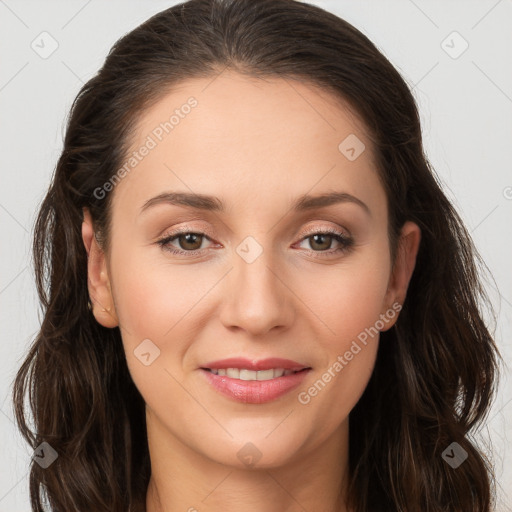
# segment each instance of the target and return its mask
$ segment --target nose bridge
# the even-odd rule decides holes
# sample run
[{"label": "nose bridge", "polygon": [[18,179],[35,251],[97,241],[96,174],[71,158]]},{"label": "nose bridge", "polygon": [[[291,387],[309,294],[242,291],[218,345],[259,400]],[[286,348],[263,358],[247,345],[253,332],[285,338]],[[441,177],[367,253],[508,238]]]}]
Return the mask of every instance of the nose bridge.
[{"label": "nose bridge", "polygon": [[248,236],[237,246],[233,254],[233,268],[228,277],[228,288],[223,307],[222,320],[226,327],[238,326],[254,335],[263,334],[277,326],[283,327],[289,325],[292,320],[293,309],[290,294],[287,288],[278,277],[279,273],[279,265],[276,259],[272,248],[263,246],[255,237]]}]

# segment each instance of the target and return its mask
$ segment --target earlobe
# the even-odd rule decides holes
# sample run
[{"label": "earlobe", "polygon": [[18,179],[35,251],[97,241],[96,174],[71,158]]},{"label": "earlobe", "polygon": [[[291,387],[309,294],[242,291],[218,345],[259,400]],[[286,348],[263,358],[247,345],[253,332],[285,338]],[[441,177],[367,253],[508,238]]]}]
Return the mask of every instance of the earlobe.
[{"label": "earlobe", "polygon": [[[417,224],[411,221],[407,221],[403,226],[397,248],[396,256],[386,296],[386,306],[388,310],[391,308],[396,309],[400,304],[399,310],[401,309],[406,297],[407,291],[416,263],[416,258],[418,253],[421,240],[421,230]],[[398,315],[393,315],[394,320],[387,325],[385,330],[391,328],[397,320]]]},{"label": "earlobe", "polygon": [[82,237],[88,258],[87,270],[88,280],[88,290],[92,305],[92,311],[97,321],[105,327],[110,328],[117,327],[119,323],[115,310],[106,261],[105,254],[99,245],[96,239],[92,222],[92,218],[88,209],[84,207],[83,211],[84,217],[82,224]]}]

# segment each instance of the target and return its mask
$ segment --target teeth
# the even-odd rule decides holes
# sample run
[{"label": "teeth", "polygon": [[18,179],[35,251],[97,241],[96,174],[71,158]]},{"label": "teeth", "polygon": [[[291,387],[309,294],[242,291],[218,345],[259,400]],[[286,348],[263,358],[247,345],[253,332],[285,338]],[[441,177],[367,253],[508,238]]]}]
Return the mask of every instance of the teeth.
[{"label": "teeth", "polygon": [[291,375],[294,371],[280,368],[256,371],[246,369],[230,368],[225,369],[211,369],[210,371],[215,374],[221,376],[225,376],[236,379],[247,381],[264,381],[284,376]]},{"label": "teeth", "polygon": [[232,378],[239,379],[240,377],[240,370],[236,368],[228,368],[226,371],[226,376]]},{"label": "teeth", "polygon": [[274,371],[273,369],[269,369],[267,370],[266,370],[255,372],[255,378],[252,380],[260,380],[258,381],[269,380],[273,378],[274,378]]},{"label": "teeth", "polygon": [[246,380],[244,381],[253,380],[257,380],[257,372],[255,371],[244,369],[240,369],[239,372],[239,376],[240,380]]}]

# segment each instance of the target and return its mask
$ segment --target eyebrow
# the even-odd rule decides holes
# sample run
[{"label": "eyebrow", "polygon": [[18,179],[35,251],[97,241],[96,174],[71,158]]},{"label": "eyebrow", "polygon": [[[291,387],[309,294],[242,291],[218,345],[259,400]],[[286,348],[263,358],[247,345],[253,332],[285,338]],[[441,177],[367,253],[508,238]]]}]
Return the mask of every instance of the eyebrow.
[{"label": "eyebrow", "polygon": [[[141,213],[156,205],[165,204],[183,206],[203,210],[217,212],[224,212],[225,208],[223,203],[218,197],[201,194],[181,192],[165,192],[147,200],[141,208]],[[350,194],[343,192],[332,192],[313,196],[309,195],[303,195],[298,198],[292,206],[292,211],[301,212],[329,206],[334,204],[343,203],[353,203],[359,205],[367,214],[371,216],[371,212],[368,206],[358,198]]]}]

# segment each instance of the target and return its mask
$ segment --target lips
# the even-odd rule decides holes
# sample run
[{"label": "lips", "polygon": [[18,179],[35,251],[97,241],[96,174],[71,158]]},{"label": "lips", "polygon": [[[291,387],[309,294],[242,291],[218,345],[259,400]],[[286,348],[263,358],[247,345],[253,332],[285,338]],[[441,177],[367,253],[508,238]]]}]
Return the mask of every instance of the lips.
[{"label": "lips", "polygon": [[269,358],[258,361],[241,358],[232,358],[210,362],[200,368],[208,382],[216,391],[233,400],[244,403],[261,404],[277,399],[299,386],[309,372],[311,368],[296,361],[278,358]]}]

